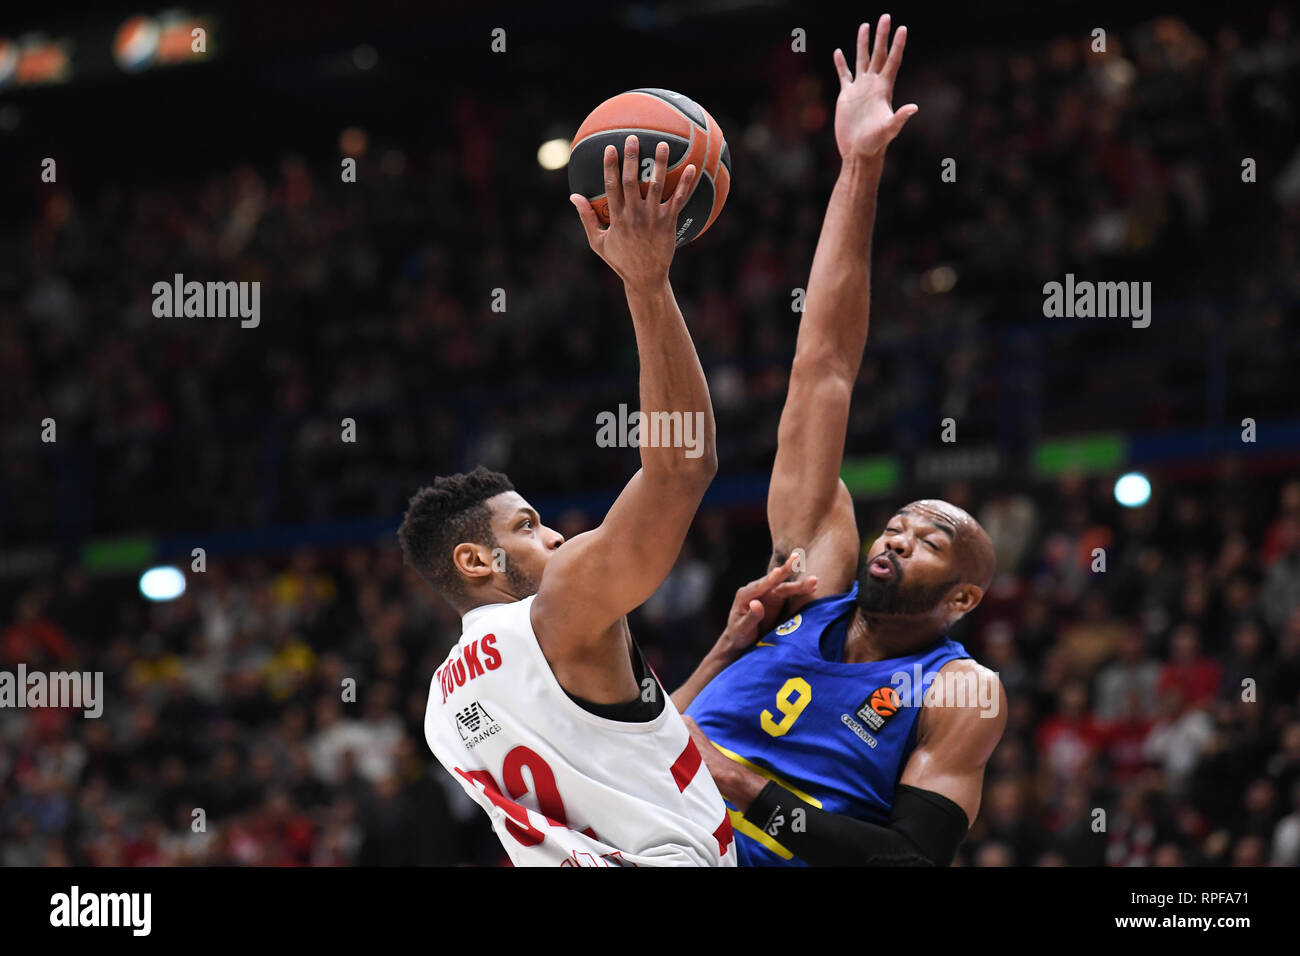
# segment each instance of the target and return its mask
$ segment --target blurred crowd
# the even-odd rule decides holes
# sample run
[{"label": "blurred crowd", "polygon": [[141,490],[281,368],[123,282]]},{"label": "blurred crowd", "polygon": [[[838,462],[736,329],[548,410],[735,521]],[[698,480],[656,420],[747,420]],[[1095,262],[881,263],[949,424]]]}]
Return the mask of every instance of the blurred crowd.
[{"label": "blurred crowd", "polygon": [[[331,865],[500,863],[504,855],[484,816],[425,750],[423,717],[431,675],[459,636],[459,620],[402,562],[395,543],[331,552],[301,551],[285,563],[211,564],[177,601],[148,605],[75,569],[22,595],[14,622],[0,634],[0,669],[102,670],[106,705],[99,720],[65,709],[5,711],[0,729],[0,863]],[[949,483],[941,493],[976,514],[995,541],[1000,573],[980,607],[952,632],[983,663],[1000,673],[1010,706],[1007,732],[988,765],[983,806],[959,858],[965,865],[1300,865],[1300,480],[1269,483],[1234,477],[1230,469],[1213,481],[1182,485],[1136,510],[1115,506],[1106,482],[1067,477],[1037,495]],[[665,584],[630,622],[658,675],[674,690],[719,634],[735,588],[763,571],[770,545],[763,525],[703,515]],[[859,521],[870,541],[899,502],[859,503]],[[567,535],[587,528],[599,517],[570,512],[561,521]],[[1096,548],[1105,549],[1105,571],[1096,570]]]},{"label": "blurred crowd", "polygon": [[[133,184],[48,188],[30,222],[17,215],[0,226],[0,369],[0,531],[10,545],[152,529],[211,530],[400,514],[413,485],[479,463],[507,472],[533,495],[620,486],[634,458],[595,445],[595,415],[636,399],[636,352],[620,283],[589,250],[568,201],[564,170],[548,172],[517,151],[552,125],[561,106],[534,90],[507,104],[464,96],[449,101],[444,141],[409,150],[353,127],[339,135],[339,152],[358,158],[357,183],[342,183],[336,156],[287,156],[276,168],[180,169]],[[875,236],[872,327],[850,434],[850,449],[907,453],[932,445],[942,417],[958,420],[962,442],[992,442],[1012,456],[1045,435],[1103,428],[1214,427],[1287,415],[1300,338],[1287,332],[1300,290],[1299,33],[1281,11],[1246,40],[1230,25],[1203,39],[1174,18],[1109,36],[1107,54],[1090,53],[1088,38],[1060,39],[1014,54],[983,46],[942,61],[910,60],[900,93],[923,106],[890,151]],[[761,91],[691,90],[719,116],[733,144],[736,186],[710,234],[678,254],[673,283],[710,379],[724,475],[768,469],[798,317],[795,311],[838,164],[832,132],[833,74],[779,44],[765,63]],[[1123,319],[1044,319],[1042,286],[1069,273],[1091,280],[1151,281],[1155,310],[1150,327],[1136,330]],[[153,317],[153,286],[180,274],[190,281],[261,281],[261,321]],[[39,441],[45,418],[57,422],[58,444]],[[344,417],[356,420],[355,442],[340,441]],[[953,158],[956,182],[941,181],[944,158]],[[1243,182],[1243,158],[1254,160],[1256,182]],[[591,103],[571,104],[574,125]]]},{"label": "blurred crowd", "polygon": [[[1044,524],[1023,578],[1003,578],[985,600],[973,650],[978,660],[999,672],[1009,698],[1009,727],[990,764],[981,812],[961,853],[973,865],[1300,865],[1300,479],[1286,482],[1275,499],[1246,505],[1240,495],[1247,485],[1226,479],[1205,488],[1178,488],[1164,504],[1103,518],[1076,499]],[[1000,561],[1034,508],[1014,494],[994,502],[981,513],[997,543]],[[1107,555],[1104,573],[1095,570],[1098,547]]]},{"label": "blurred crowd", "polygon": [[[199,169],[134,185],[51,189],[32,219],[0,222],[0,540],[14,547],[124,532],[168,535],[395,516],[429,477],[482,463],[506,471],[528,498],[618,487],[634,469],[636,452],[595,445],[596,413],[636,399],[636,353],[620,285],[586,248],[560,173],[517,160],[507,145],[535,141],[556,107],[535,90],[510,103],[452,99],[448,144],[414,148],[348,129],[339,152],[360,158],[357,183],[340,184],[336,156],[287,157],[275,168]],[[1020,452],[1042,436],[1086,430],[1217,426],[1294,415],[1300,219],[1300,36],[1281,10],[1248,32],[1226,25],[1203,37],[1173,17],[1110,36],[1107,55],[1090,54],[1087,38],[1058,39],[1013,53],[987,47],[908,65],[899,95],[922,106],[890,153],[874,250],[873,326],[847,442],[849,455],[930,448],[940,417],[955,416],[966,440]],[[459,633],[457,621],[383,543],[209,562],[178,601],[154,605],[79,566],[6,585],[0,669],[103,670],[107,703],[98,721],[60,710],[0,711],[0,864],[498,864],[503,854],[483,815],[433,761],[421,734],[429,677]],[[1154,476],[1158,495],[1145,508],[1118,510],[1103,479],[907,488],[907,498],[933,491],[974,512],[995,540],[1001,573],[980,609],[954,632],[1007,686],[1009,729],[990,763],[982,811],[959,857],[964,865],[1300,864],[1300,483],[1256,475],[1232,459],[1211,480]],[[711,382],[722,478],[768,470],[797,324],[793,292],[804,284],[835,168],[831,78],[780,46],[769,57],[765,95],[730,101],[726,89],[691,91],[720,118],[734,145],[736,187],[711,234],[679,254],[673,282]],[[632,620],[658,674],[675,687],[717,635],[735,588],[764,569],[770,543],[753,509],[704,511],[668,581]],[[1154,322],[1043,319],[1042,284],[1078,277],[1153,282]],[[153,318],[152,285],[178,273],[191,280],[262,281],[262,321]],[[859,501],[858,519],[869,541],[897,502]],[[543,518],[571,536],[600,519],[581,506]],[[56,445],[36,441],[47,415],[59,423]],[[356,443],[340,442],[342,418],[356,419]],[[956,158],[956,182],[940,181],[942,158]],[[1242,182],[1244,157],[1255,159],[1259,181]]]}]

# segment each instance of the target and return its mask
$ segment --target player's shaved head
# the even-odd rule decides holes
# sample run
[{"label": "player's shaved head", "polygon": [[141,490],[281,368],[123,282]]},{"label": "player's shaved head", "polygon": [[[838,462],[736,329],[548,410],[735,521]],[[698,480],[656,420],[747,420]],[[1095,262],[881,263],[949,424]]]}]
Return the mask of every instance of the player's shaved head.
[{"label": "player's shaved head", "polygon": [[995,568],[994,550],[988,535],[969,513],[947,501],[922,498],[902,506],[891,516],[881,536],[865,547],[858,569],[858,609],[865,615],[876,620],[909,618],[915,631],[927,640],[944,632],[980,603],[992,580]]},{"label": "player's shaved head", "polygon": [[994,576],[996,565],[993,543],[978,521],[962,508],[940,499],[922,499],[910,503],[899,509],[898,514],[912,514],[928,519],[941,531],[952,537],[955,569],[964,583],[973,584],[986,592]]}]

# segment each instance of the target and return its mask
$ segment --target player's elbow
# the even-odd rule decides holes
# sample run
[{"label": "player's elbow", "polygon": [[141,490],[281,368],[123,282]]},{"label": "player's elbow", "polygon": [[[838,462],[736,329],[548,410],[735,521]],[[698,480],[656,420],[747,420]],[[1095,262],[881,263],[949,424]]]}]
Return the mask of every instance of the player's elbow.
[{"label": "player's elbow", "polygon": [[715,444],[710,434],[707,440],[701,441],[697,446],[671,449],[671,453],[643,461],[643,472],[661,485],[668,485],[683,492],[697,492],[702,495],[718,472],[718,459]]},{"label": "player's elbow", "polygon": [[786,404],[779,427],[779,440],[792,441],[800,433],[816,427],[833,415],[835,420],[847,415],[852,401],[854,379],[842,369],[832,370],[827,367],[819,369],[806,368],[791,375]]},{"label": "player's elbow", "polygon": [[719,466],[716,445],[710,440],[702,453],[699,465],[699,472],[706,488],[717,474]]},{"label": "player's elbow", "polygon": [[792,365],[790,383],[792,388],[802,384],[821,390],[831,389],[851,391],[857,375],[860,356],[852,356],[827,348],[822,348],[815,351],[806,351],[797,355]]},{"label": "player's elbow", "polygon": [[697,459],[686,459],[674,469],[673,480],[691,491],[702,495],[711,483],[718,471],[718,460],[715,447],[711,442]]}]

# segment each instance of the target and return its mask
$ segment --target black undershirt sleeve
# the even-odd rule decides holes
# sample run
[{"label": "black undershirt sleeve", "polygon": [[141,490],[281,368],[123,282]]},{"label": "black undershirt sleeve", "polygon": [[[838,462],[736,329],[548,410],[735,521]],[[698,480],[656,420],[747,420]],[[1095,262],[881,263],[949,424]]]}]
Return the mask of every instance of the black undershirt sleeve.
[{"label": "black undershirt sleeve", "polygon": [[822,810],[803,801],[775,782],[769,782],[744,814],[745,819],[767,832],[809,866],[950,866],[970,824],[964,812],[956,803],[935,792],[901,784],[896,787],[889,827]]}]

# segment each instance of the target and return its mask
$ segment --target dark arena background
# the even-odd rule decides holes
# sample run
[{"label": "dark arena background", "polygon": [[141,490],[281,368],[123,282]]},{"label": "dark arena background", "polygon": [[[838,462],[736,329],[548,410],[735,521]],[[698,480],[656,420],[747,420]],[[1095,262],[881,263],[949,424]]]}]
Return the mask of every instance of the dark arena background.
[{"label": "dark arena background", "polygon": [[[719,468],[672,574],[629,623],[665,686],[679,685],[718,636],[737,587],[762,573],[771,551],[763,507],[809,267],[836,170],[834,48],[852,49],[857,24],[887,11],[910,32],[895,102],[921,106],[888,152],[874,236],[871,331],[853,401],[843,473],[868,542],[902,502],[940,496],[971,511],[993,537],[1000,572],[980,607],[952,631],[1005,685],[1010,721],[986,773],[981,809],[955,863],[960,867],[1294,867],[1300,860],[1300,27],[1290,4],[1015,3],[871,7],[762,2],[512,4],[477,3],[5,6],[0,30],[0,670],[102,672],[102,713],[9,705],[0,710],[0,863],[7,867],[501,866],[507,860],[485,817],[430,754],[422,732],[431,675],[460,635],[459,619],[403,564],[395,533],[411,493],[434,477],[484,464],[506,472],[550,524],[569,536],[594,526],[637,465],[637,450],[599,447],[595,416],[637,399],[637,351],[620,282],[589,249],[567,194],[567,140],[597,102],[632,87],[667,86],[704,103],[726,131],[734,165],[730,199],[709,234],[676,253],[672,283],[708,378],[717,419]],[[1043,285],[1067,278],[1150,283],[1148,319],[1048,316]],[[153,286],[184,280],[261,283],[259,318],[156,316]]]}]

